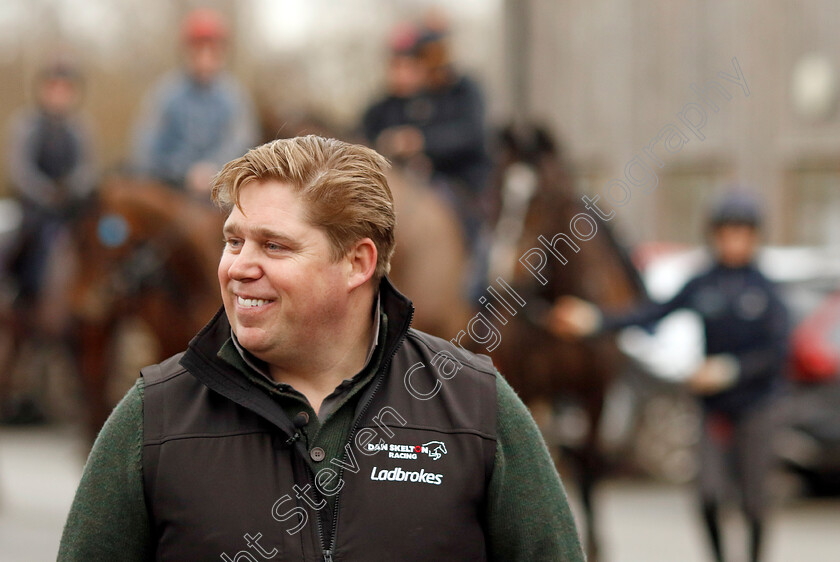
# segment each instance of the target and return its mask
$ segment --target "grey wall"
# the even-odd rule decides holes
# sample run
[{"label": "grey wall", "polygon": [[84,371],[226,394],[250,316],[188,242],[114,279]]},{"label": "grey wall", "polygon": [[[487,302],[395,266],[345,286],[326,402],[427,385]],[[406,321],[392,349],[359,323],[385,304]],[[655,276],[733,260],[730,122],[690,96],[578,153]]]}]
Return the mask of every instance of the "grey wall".
[{"label": "grey wall", "polygon": [[[628,235],[637,240],[669,239],[696,243],[702,209],[717,187],[731,181],[759,187],[769,209],[769,240],[776,243],[840,243],[840,231],[831,225],[840,210],[840,119],[836,110],[813,119],[795,112],[791,93],[795,63],[808,53],[823,53],[837,73],[840,51],[840,3],[835,0],[681,0],[514,0],[518,10],[527,12],[528,43],[517,57],[527,65],[526,100],[532,116],[544,119],[562,134],[584,190],[603,194],[606,181],[623,177],[625,164],[638,154],[655,170],[660,182],[656,190],[635,189],[629,202],[619,209],[619,219]],[[690,141],[673,153],[659,149],[664,167],[657,167],[643,151],[669,122],[681,128]],[[713,78],[733,95],[730,101],[719,100],[717,114],[700,101],[690,85],[701,85]],[[699,103],[706,111],[706,123],[697,136],[688,131],[677,115],[692,103]],[[719,71],[735,76],[732,58],[736,57],[750,90],[748,98],[740,87],[719,77]],[[689,106],[688,119],[700,119],[701,115]]]}]

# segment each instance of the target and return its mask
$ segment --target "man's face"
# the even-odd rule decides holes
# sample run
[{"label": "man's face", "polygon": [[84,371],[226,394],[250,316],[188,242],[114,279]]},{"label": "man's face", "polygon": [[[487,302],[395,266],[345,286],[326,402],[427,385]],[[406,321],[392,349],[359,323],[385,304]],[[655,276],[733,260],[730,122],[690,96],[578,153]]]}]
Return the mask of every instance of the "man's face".
[{"label": "man's face", "polygon": [[206,83],[212,81],[219,73],[222,69],[225,59],[225,46],[223,40],[211,39],[191,41],[187,46],[187,62],[190,73],[194,79],[201,83]]},{"label": "man's face", "polygon": [[39,98],[41,105],[48,113],[56,115],[64,115],[70,112],[75,106],[78,100],[78,89],[73,81],[63,78],[51,78],[43,82],[40,87],[39,94]]},{"label": "man's face", "polygon": [[305,218],[305,205],[288,185],[277,181],[249,182],[240,191],[241,210],[235,207],[226,221],[224,229],[225,245],[218,272],[225,311],[235,334],[243,347],[269,364],[284,365],[306,360],[306,356],[323,345],[329,345],[331,329],[347,314],[350,290],[348,286],[349,265],[346,259],[332,261],[330,243],[322,230],[309,224]]},{"label": "man's face", "polygon": [[748,264],[753,258],[758,245],[758,234],[756,228],[750,225],[742,224],[726,224],[716,227],[712,234],[713,242],[718,259],[722,264],[731,267],[738,267]]},{"label": "man's face", "polygon": [[409,97],[414,95],[422,89],[426,78],[424,65],[416,58],[404,55],[393,55],[389,62],[387,77],[389,88],[391,93],[399,97]]}]

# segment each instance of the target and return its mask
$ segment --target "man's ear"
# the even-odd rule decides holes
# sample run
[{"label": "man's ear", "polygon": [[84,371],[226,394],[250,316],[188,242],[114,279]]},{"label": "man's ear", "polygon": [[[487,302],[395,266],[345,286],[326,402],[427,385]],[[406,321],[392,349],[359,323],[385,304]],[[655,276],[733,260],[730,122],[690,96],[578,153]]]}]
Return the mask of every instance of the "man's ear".
[{"label": "man's ear", "polygon": [[345,258],[348,265],[348,274],[347,279],[348,285],[348,289],[352,290],[366,283],[373,275],[376,268],[378,253],[376,246],[370,238],[363,238],[353,244],[347,253]]}]

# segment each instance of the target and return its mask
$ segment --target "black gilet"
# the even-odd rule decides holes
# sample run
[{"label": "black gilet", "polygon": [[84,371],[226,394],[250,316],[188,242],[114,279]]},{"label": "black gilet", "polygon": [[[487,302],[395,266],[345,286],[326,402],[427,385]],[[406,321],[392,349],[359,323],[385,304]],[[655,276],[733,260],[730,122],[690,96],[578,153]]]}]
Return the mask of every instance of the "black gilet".
[{"label": "black gilet", "polygon": [[[385,278],[379,288],[388,324],[383,358],[374,379],[361,392],[342,458],[327,462],[296,437],[299,430],[270,395],[216,356],[231,331],[223,309],[193,340],[185,352],[144,370],[143,477],[157,560],[250,562],[266,560],[357,561],[483,560],[487,558],[485,532],[487,490],[494,467],[497,405],[495,371],[489,358],[468,353],[443,340],[409,328],[414,308]],[[335,514],[330,511],[324,496],[335,496]]]}]

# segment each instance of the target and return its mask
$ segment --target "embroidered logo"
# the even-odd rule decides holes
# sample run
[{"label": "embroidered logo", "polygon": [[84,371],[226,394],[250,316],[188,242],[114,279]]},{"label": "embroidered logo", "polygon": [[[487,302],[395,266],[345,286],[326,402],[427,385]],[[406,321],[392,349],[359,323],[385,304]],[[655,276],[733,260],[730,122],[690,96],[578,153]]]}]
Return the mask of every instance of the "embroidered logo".
[{"label": "embroidered logo", "polygon": [[432,459],[436,461],[442,458],[448,452],[444,442],[440,441],[431,441],[421,445],[414,445],[390,443],[390,444],[382,442],[378,443],[368,443],[367,450],[371,452],[387,451],[390,458],[417,460],[420,454],[426,454]]},{"label": "embroidered logo", "polygon": [[420,451],[418,452],[424,452],[428,454],[434,461],[439,460],[443,455],[447,454],[447,450],[445,444],[440,441],[431,441],[419,447]]}]

